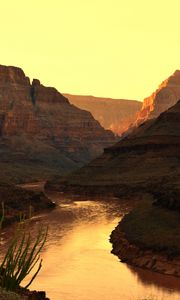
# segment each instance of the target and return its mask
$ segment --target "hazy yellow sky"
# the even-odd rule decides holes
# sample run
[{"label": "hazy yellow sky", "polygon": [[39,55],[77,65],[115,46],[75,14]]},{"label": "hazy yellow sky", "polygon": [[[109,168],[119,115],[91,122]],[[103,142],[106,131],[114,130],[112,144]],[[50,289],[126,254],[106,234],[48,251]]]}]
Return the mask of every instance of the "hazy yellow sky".
[{"label": "hazy yellow sky", "polygon": [[87,94],[119,98],[142,99],[153,91],[159,83],[180,67],[180,0],[98,0],[16,0],[1,1],[0,10],[0,64],[13,65],[22,67],[27,75],[33,78],[39,78],[43,84],[54,86],[60,91],[77,94]]}]

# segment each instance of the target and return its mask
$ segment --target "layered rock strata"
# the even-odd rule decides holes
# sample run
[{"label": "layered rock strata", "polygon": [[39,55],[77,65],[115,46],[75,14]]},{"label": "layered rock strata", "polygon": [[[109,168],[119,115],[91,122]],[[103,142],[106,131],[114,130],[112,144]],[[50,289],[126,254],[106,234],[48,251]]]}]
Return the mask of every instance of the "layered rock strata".
[{"label": "layered rock strata", "polygon": [[[21,69],[14,67],[0,66],[0,143],[1,161],[4,179],[9,178],[11,180],[17,176],[17,181],[23,180],[23,174],[25,174],[22,169],[26,164],[27,180],[42,179],[41,174],[44,174],[45,179],[49,175],[66,172],[74,169],[89,161],[102,153],[103,148],[113,144],[116,140],[112,132],[105,130],[92,116],[89,112],[80,109],[69,103],[67,99],[54,88],[43,86],[38,79],[34,79],[31,84],[29,79]],[[11,179],[10,173],[13,174]]]}]

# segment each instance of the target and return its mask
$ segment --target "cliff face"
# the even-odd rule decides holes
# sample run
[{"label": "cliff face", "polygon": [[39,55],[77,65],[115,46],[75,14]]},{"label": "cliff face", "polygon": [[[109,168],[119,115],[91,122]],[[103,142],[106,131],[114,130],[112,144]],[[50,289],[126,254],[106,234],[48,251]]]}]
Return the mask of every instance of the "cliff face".
[{"label": "cliff face", "polygon": [[142,108],[138,114],[137,113],[137,118],[134,124],[136,126],[137,126],[142,123],[148,119],[156,118],[157,117],[163,112],[172,106],[177,103],[177,102],[180,98],[180,70],[176,70],[174,74],[167,79],[161,83],[157,90],[149,97],[145,98],[143,104]]},{"label": "cliff face", "polygon": [[118,196],[133,196],[137,193],[147,192],[154,193],[164,188],[178,187],[180,180],[180,130],[180,101],[177,104],[162,114],[157,118],[144,123],[131,134],[110,148],[105,149],[104,154],[86,166],[77,171],[57,184],[55,184],[55,187],[65,191],[74,191],[79,193],[102,194],[108,194]]},{"label": "cliff face", "polygon": [[139,101],[133,100],[111,99],[109,98],[102,98],[90,96],[82,96],[76,95],[64,94],[64,96],[68,98],[71,103],[80,108],[89,111],[93,116],[105,129],[112,130],[116,135],[120,135],[128,129],[129,125],[135,121],[137,112],[139,111],[143,104]]},{"label": "cliff face", "polygon": [[[116,139],[111,132],[103,129],[90,113],[79,109],[69,103],[67,99],[54,88],[43,86],[40,81],[35,79],[31,84],[29,79],[21,69],[14,67],[0,66],[0,140],[1,162],[5,166],[4,175],[6,179],[9,175],[8,167],[13,173],[23,168],[33,176],[34,168],[36,168],[37,178],[40,178],[41,174],[46,173],[59,173],[71,170],[87,162],[102,153],[103,148],[114,143]],[[27,170],[25,165],[28,165]]]}]

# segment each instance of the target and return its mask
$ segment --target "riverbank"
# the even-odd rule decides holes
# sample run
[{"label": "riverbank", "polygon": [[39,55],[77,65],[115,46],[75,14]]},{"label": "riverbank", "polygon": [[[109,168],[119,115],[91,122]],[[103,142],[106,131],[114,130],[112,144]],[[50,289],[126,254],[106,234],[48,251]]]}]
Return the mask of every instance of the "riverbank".
[{"label": "riverbank", "polygon": [[19,220],[20,216],[24,215],[27,217],[29,217],[30,210],[32,215],[43,211],[49,209],[54,208],[55,204],[41,191],[35,190],[30,190],[17,186],[1,182],[0,183],[0,216],[2,213],[2,208],[1,203],[3,203],[4,207],[5,215],[5,219],[3,223],[6,226],[11,224],[14,222]]},{"label": "riverbank", "polygon": [[128,214],[125,216],[112,233],[110,240],[113,246],[112,253],[118,256],[120,260],[134,266],[150,270],[164,274],[180,277],[180,231],[179,212],[171,211],[165,208],[153,206],[151,201],[144,201]]},{"label": "riverbank", "polygon": [[[35,189],[26,187],[17,186],[5,183],[0,182],[0,204],[3,203],[3,206],[0,205],[0,215],[2,215],[2,210],[4,206],[4,216],[3,227],[10,225],[15,222],[19,221],[22,216],[28,218],[34,215],[43,211],[51,209],[55,207],[55,203],[50,200],[44,193],[42,187],[42,183],[40,186],[38,183]],[[43,291],[30,291],[26,289],[20,288],[17,293],[13,293],[9,291],[6,291],[0,288],[0,299],[5,300],[49,300],[49,298],[46,298],[46,293]]]}]

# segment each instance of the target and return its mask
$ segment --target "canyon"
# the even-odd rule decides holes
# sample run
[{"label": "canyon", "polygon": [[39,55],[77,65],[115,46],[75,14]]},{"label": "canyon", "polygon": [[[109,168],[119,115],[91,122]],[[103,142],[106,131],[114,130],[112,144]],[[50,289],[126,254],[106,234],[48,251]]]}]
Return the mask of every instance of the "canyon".
[{"label": "canyon", "polygon": [[138,113],[142,106],[142,102],[136,100],[116,99],[107,98],[90,96],[63,94],[71,103],[80,108],[89,111],[93,116],[101,125],[103,127],[114,132],[114,134],[120,136],[129,128],[130,124],[134,123],[136,119]]},{"label": "canyon", "polygon": [[[7,182],[17,183],[35,180],[45,180],[49,179],[45,185],[46,192],[59,191],[64,200],[71,195],[75,195],[75,199],[93,198],[107,200],[112,197],[141,202],[150,197],[152,201],[140,216],[138,210],[137,215],[129,214],[123,219],[113,233],[111,240],[113,244],[113,252],[123,260],[136,266],[146,267],[163,273],[180,275],[175,266],[179,264],[180,249],[172,239],[171,244],[166,243],[167,231],[170,237],[172,229],[179,233],[179,225],[173,221],[167,230],[167,220],[176,220],[180,210],[179,194],[180,172],[180,137],[179,128],[180,124],[179,77],[180,72],[177,71],[163,83],[149,101],[145,101],[144,108],[139,113],[131,131],[118,141],[111,131],[105,129],[94,119],[90,113],[69,103],[68,99],[53,88],[43,86],[37,78],[31,82],[20,68],[0,66],[0,123],[1,179],[0,194],[1,199],[7,193],[6,205],[11,212],[9,218],[10,222],[29,204],[37,211],[53,207],[55,205],[39,192],[35,194],[7,184]],[[160,225],[161,233],[165,232],[160,244],[152,243],[151,234],[153,235],[159,227],[158,220],[163,221]],[[148,220],[151,228],[153,223],[157,225],[153,232],[144,233]],[[135,236],[131,235],[132,230],[128,232],[131,221],[135,219]],[[172,254],[175,258],[173,265],[168,261]],[[25,202],[19,203],[19,197],[23,197]],[[13,193],[16,201],[10,201]],[[163,251],[163,256],[159,256],[159,251]],[[154,263],[153,255],[156,255],[156,263]],[[129,249],[136,251],[130,254]],[[142,223],[142,215],[146,217]],[[39,206],[35,203],[39,200]],[[164,216],[164,210],[168,211]],[[155,241],[159,241],[158,237]]]},{"label": "canyon", "polygon": [[[111,241],[113,245],[113,253],[119,257],[121,261],[136,266],[169,275],[180,276],[179,219],[180,203],[179,199],[180,191],[179,187],[180,185],[180,117],[179,82],[179,72],[176,71],[173,76],[163,84],[173,86],[173,91],[170,97],[162,96],[167,89],[161,86],[161,88],[154,99],[152,107],[148,105],[144,120],[143,118],[137,119],[137,123],[129,133],[117,143],[110,147],[104,149],[104,153],[99,157],[80,169],[67,176],[62,177],[59,181],[48,182],[45,187],[50,190],[57,190],[66,195],[79,195],[79,197],[98,199],[110,199],[113,197],[118,198],[120,202],[123,199],[130,200],[137,203],[137,207],[125,216],[113,232],[111,236]],[[162,102],[159,107],[157,99]],[[176,90],[176,98],[174,95]]]},{"label": "canyon", "polygon": [[[4,225],[8,225],[18,220],[20,213],[29,216],[29,206],[33,214],[32,223],[42,222],[51,226],[51,233],[46,248],[50,258],[56,256],[57,260],[52,264],[52,260],[46,259],[50,266],[47,274],[45,264],[45,271],[33,287],[38,290],[46,277],[44,289],[51,299],[59,299],[60,293],[69,292],[69,285],[59,284],[60,289],[53,283],[64,278],[57,273],[51,282],[53,264],[56,270],[59,262],[59,256],[65,244],[65,257],[67,257],[68,249],[66,238],[79,235],[80,254],[78,258],[77,242],[69,244],[70,254],[75,252],[75,260],[82,263],[83,271],[87,250],[87,234],[92,229],[93,234],[88,236],[90,258],[87,276],[94,278],[94,267],[92,263],[96,254],[99,263],[99,237],[103,236],[101,242],[105,248],[101,249],[102,263],[100,275],[103,267],[109,274],[113,273],[115,282],[122,275],[124,270],[128,271],[129,265],[168,275],[180,277],[180,240],[179,231],[180,191],[179,187],[180,179],[180,136],[179,132],[180,120],[180,101],[175,97],[172,107],[168,98],[166,105],[160,105],[154,100],[151,112],[147,107],[147,118],[143,122],[136,120],[132,128],[125,137],[118,140],[111,131],[105,129],[85,110],[80,109],[69,103],[68,99],[54,88],[44,87],[37,78],[30,82],[21,69],[0,66],[0,121],[0,149],[1,157],[0,202],[4,202],[6,215]],[[111,247],[107,242],[111,231],[112,252],[123,262],[118,264],[114,257],[109,255]],[[35,299],[45,299],[45,292],[27,292]],[[35,179],[43,181],[39,184],[12,185],[11,183],[27,182]],[[76,282],[77,289],[72,288],[72,293],[80,295],[84,286],[80,280],[80,288]],[[54,244],[56,236],[57,255],[52,254],[50,244],[51,237]],[[80,274],[79,269],[75,267],[71,255],[71,266],[72,272]],[[97,233],[97,249],[94,248],[94,227]],[[128,274],[130,282],[136,282],[137,274],[131,280],[131,269]],[[63,268],[63,276],[68,269],[69,259]],[[122,295],[118,280],[117,288],[117,295]],[[101,288],[95,292],[100,298]],[[45,192],[41,189],[46,179]],[[82,201],[91,198],[96,201]],[[111,272],[103,264],[110,266]],[[85,248],[81,247],[82,240]],[[41,214],[38,221],[37,214]],[[91,160],[87,165],[81,166]],[[126,283],[122,277],[121,282]],[[117,136],[119,131],[114,131]],[[36,185],[41,188],[36,190]],[[50,287],[55,286],[55,291]],[[170,107],[166,108],[167,102]]]},{"label": "canyon", "polygon": [[[161,83],[156,92],[144,100],[143,107],[137,116],[136,120],[130,129],[119,142],[110,147],[105,148],[102,155],[71,175],[63,178],[59,183],[59,188],[67,190],[75,190],[80,193],[101,194],[107,194],[122,195],[127,191],[129,195],[140,189],[151,190],[153,186],[154,193],[160,192],[159,186],[163,183],[164,187],[172,184],[178,186],[179,178],[179,158],[180,136],[179,132],[180,120],[180,110],[179,112],[180,103],[178,100],[180,97],[180,71],[176,70],[173,75]],[[55,181],[53,184],[56,185]]]},{"label": "canyon", "polygon": [[[66,191],[75,191],[78,193],[106,194],[108,193],[117,196],[128,195],[136,193],[142,193],[143,190],[149,192],[154,191],[159,191],[160,186],[169,187],[172,185],[177,188],[180,180],[180,166],[179,161],[180,139],[179,127],[180,125],[180,100],[176,105],[161,114],[158,118],[149,120],[142,124],[126,137],[114,145],[105,149],[102,155],[77,171],[66,177],[62,178],[59,183],[51,183],[55,188]],[[49,188],[51,185],[49,182]]]}]

